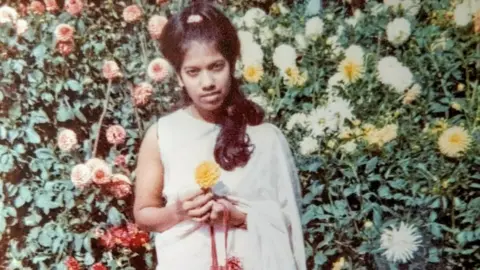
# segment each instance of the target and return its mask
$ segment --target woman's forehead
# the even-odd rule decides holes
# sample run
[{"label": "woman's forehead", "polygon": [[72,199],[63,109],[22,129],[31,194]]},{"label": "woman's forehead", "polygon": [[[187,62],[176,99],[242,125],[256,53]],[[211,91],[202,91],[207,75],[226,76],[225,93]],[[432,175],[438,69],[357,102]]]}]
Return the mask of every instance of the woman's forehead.
[{"label": "woman's forehead", "polygon": [[208,65],[214,62],[221,60],[225,60],[224,56],[219,52],[214,42],[190,41],[187,47],[184,58],[183,65],[184,67],[195,66],[199,66]]}]

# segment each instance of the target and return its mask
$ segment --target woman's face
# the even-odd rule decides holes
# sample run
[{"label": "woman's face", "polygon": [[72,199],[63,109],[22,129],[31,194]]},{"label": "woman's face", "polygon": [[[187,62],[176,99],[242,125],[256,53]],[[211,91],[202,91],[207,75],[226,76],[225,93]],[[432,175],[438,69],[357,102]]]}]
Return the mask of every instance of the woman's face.
[{"label": "woman's face", "polygon": [[230,68],[229,64],[225,57],[219,52],[212,43],[192,41],[185,55],[183,63],[181,67],[179,79],[186,89],[196,108],[200,110],[211,112],[216,110],[221,107],[230,90],[231,81]]}]

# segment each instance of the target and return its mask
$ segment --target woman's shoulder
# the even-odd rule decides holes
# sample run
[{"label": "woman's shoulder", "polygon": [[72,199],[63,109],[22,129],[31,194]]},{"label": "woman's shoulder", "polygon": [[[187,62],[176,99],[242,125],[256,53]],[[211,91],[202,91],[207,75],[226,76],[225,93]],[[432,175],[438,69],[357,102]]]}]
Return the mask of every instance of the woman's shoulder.
[{"label": "woman's shoulder", "polygon": [[180,108],[175,110],[174,110],[165,114],[160,116],[157,121],[157,126],[161,126],[164,125],[169,126],[170,124],[175,122],[178,121],[182,109]]},{"label": "woman's shoulder", "polygon": [[258,125],[248,127],[248,132],[249,136],[252,136],[254,140],[262,142],[275,142],[279,140],[284,140],[285,136],[282,130],[276,125],[272,123],[266,122],[262,123]]}]

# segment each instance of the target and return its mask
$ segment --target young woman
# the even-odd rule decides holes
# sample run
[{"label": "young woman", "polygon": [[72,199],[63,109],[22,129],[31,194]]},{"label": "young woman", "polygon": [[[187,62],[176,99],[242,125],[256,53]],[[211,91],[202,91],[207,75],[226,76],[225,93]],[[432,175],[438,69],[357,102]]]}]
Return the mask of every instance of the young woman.
[{"label": "young woman", "polygon": [[[161,35],[161,52],[174,68],[180,85],[184,92],[184,106],[160,119],[148,129],[140,148],[136,173],[134,214],[136,221],[141,228],[155,233],[155,244],[159,270],[210,270],[212,265],[212,252],[216,254],[221,269],[271,270],[306,270],[304,243],[300,215],[300,192],[298,174],[287,142],[281,131],[274,125],[263,122],[264,113],[260,107],[246,99],[234,74],[235,63],[240,53],[240,44],[236,29],[225,15],[210,4],[195,3],[169,19]],[[195,167],[205,160],[215,161],[221,168],[221,175],[212,192],[203,192],[195,182]],[[227,215],[228,227],[223,224],[225,215]],[[225,241],[224,230],[228,230],[228,237]]]}]

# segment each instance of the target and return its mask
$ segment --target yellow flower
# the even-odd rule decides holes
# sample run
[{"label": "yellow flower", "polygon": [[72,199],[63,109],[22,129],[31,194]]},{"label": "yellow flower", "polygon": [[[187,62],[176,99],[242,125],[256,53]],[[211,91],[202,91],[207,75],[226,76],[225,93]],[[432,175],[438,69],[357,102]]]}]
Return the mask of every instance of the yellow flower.
[{"label": "yellow flower", "polygon": [[442,186],[444,189],[448,188],[449,184],[450,183],[446,180],[442,182]]},{"label": "yellow flower", "polygon": [[457,86],[457,91],[460,92],[464,91],[465,87],[466,86],[462,83],[459,83]]},{"label": "yellow flower", "polygon": [[357,119],[356,119],[352,121],[352,124],[355,126],[359,126],[361,124],[361,120]]},{"label": "yellow flower", "polygon": [[340,133],[338,137],[339,139],[343,139],[347,140],[351,138],[352,136],[352,130],[349,128],[344,128]]},{"label": "yellow flower", "polygon": [[345,261],[344,257],[339,258],[334,264],[333,262],[332,270],[338,270],[342,269],[345,263]]},{"label": "yellow flower", "polygon": [[366,124],[365,124],[362,126],[364,134],[367,135],[371,132],[375,130],[376,129],[374,125],[368,123]]},{"label": "yellow flower", "polygon": [[372,227],[373,225],[373,223],[371,221],[367,220],[366,222],[365,220],[364,227],[365,228],[367,229]]},{"label": "yellow flower", "polygon": [[351,59],[347,58],[342,61],[339,66],[338,70],[342,76],[345,82],[349,83],[353,83],[360,79],[364,72],[363,64],[358,62],[353,59]]},{"label": "yellow flower", "polygon": [[327,143],[327,147],[331,149],[333,149],[334,148],[336,144],[334,140],[329,140]]},{"label": "yellow flower", "polygon": [[257,83],[262,79],[264,72],[263,68],[262,66],[257,64],[258,65],[251,65],[245,66],[243,71],[243,75],[246,81],[252,83]]},{"label": "yellow flower", "polygon": [[374,126],[368,128],[370,129],[367,134],[367,131],[364,138],[370,145],[376,145],[380,147],[381,147],[386,143],[391,141],[397,137],[397,134],[398,126],[394,124],[392,124],[384,127],[380,129],[376,129]]},{"label": "yellow flower", "polygon": [[451,105],[452,108],[458,111],[460,111],[462,109],[461,105],[455,102],[454,101]]},{"label": "yellow flower", "polygon": [[439,148],[441,153],[449,157],[455,158],[461,156],[468,148],[471,141],[470,137],[466,130],[463,127],[455,126],[444,131],[439,138],[438,141]]},{"label": "yellow flower", "polygon": [[305,71],[301,73],[298,67],[289,67],[285,70],[285,74],[284,81],[287,86],[298,86],[300,87],[304,85],[308,79],[308,73]]},{"label": "yellow flower", "polygon": [[205,161],[198,165],[195,171],[195,178],[196,182],[201,188],[206,189],[213,187],[216,183],[217,182],[220,175],[220,169],[219,165],[214,162],[210,161]]}]

